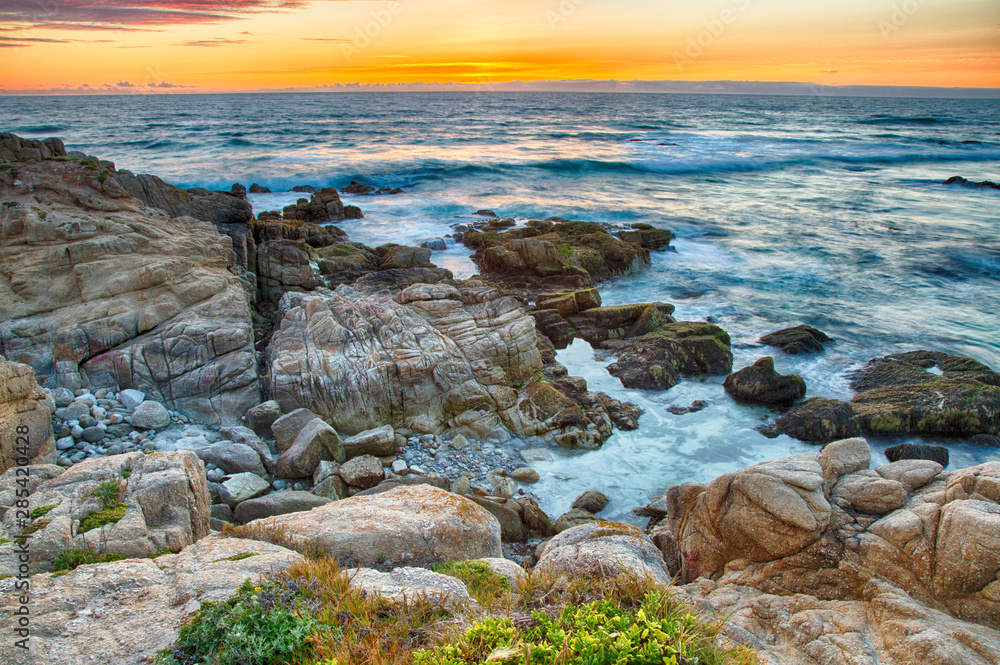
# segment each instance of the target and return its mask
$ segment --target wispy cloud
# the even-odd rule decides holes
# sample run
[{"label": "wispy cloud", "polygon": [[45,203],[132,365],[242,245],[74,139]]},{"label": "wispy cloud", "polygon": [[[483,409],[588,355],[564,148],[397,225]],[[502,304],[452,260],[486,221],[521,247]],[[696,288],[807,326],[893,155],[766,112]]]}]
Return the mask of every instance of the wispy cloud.
[{"label": "wispy cloud", "polygon": [[214,38],[209,39],[197,40],[181,42],[174,44],[178,46],[201,47],[215,47],[250,43],[254,43],[250,40],[242,39]]},{"label": "wispy cloud", "polygon": [[0,47],[20,47],[29,46],[42,43],[51,44],[84,43],[108,43],[112,40],[88,40],[68,39],[29,37],[16,37],[0,36]]}]

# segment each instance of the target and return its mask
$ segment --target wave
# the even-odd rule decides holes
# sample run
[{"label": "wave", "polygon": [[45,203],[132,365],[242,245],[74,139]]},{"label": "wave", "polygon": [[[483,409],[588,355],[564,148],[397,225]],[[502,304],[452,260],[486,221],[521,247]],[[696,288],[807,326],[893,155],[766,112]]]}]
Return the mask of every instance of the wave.
[{"label": "wave", "polygon": [[35,134],[42,133],[53,134],[59,132],[68,131],[64,127],[56,125],[44,125],[27,125],[16,127],[12,130],[14,133]]},{"label": "wave", "polygon": [[245,139],[239,138],[232,138],[226,141],[225,141],[224,145],[232,146],[237,147],[247,147],[257,145],[253,142]]},{"label": "wave", "polygon": [[931,116],[921,117],[877,115],[866,119],[859,120],[857,124],[872,125],[905,125],[928,126],[942,124],[951,124],[956,122],[950,118]]}]

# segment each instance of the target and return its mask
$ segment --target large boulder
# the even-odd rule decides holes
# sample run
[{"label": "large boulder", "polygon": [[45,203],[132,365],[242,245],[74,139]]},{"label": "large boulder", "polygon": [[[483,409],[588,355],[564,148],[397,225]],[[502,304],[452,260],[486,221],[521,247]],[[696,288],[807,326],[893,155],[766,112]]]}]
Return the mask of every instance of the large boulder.
[{"label": "large boulder", "polygon": [[753,364],[729,375],[724,382],[724,389],[737,400],[754,404],[769,405],[779,405],[790,404],[804,396],[806,392],[806,384],[799,375],[780,375],[775,371],[773,358],[768,356],[760,359]]},{"label": "large boulder", "polygon": [[233,512],[234,519],[240,523],[246,523],[263,518],[311,510],[316,507],[329,503],[330,499],[306,491],[284,491],[282,492],[274,492],[260,497],[247,500],[238,504]]},{"label": "large boulder", "polygon": [[917,434],[1000,435],[1000,374],[973,359],[936,352],[915,351],[874,359],[854,375],[850,386],[860,392],[852,400],[852,406],[866,432],[876,434]]},{"label": "large boulder", "polygon": [[631,525],[601,521],[597,521],[571,528],[557,535],[546,544],[532,574],[566,577],[593,576],[609,578],[625,573],[644,578],[649,578],[661,584],[670,584],[672,579],[666,567],[661,553],[641,530]]},{"label": "large boulder", "polygon": [[0,345],[9,359],[28,364],[47,385],[76,389],[85,385],[138,389],[156,401],[210,423],[235,421],[251,406],[261,401],[249,300],[241,282],[231,269],[237,265],[231,239],[219,233],[212,223],[185,216],[173,218],[130,197],[114,172],[104,167],[87,168],[79,162],[47,162],[19,166],[16,185],[0,180],[0,198],[16,205],[0,208],[0,317]]},{"label": "large boulder", "polygon": [[[209,497],[203,465],[193,452],[184,450],[170,453],[135,453],[87,460],[36,487],[30,498],[30,510],[38,511],[30,526],[22,527],[11,510],[2,518],[7,531],[19,538],[30,532],[30,557],[36,570],[50,570],[57,555],[71,548],[94,548],[103,553],[116,553],[131,557],[144,557],[165,550],[178,551],[208,534],[210,514]],[[13,544],[0,545],[0,556],[10,563]]]},{"label": "large boulder", "polygon": [[361,565],[376,567],[399,565],[425,565],[445,561],[502,556],[500,525],[490,513],[467,499],[424,484],[400,487],[374,495],[353,497],[329,503],[304,513],[295,513],[260,521],[265,528],[276,527],[303,545],[333,556],[347,566]]},{"label": "large boulder", "polygon": [[344,440],[345,453],[348,459],[363,455],[388,456],[395,454],[396,450],[396,440],[394,430],[390,424],[361,432]]},{"label": "large boulder", "polygon": [[309,200],[299,199],[295,204],[284,207],[283,216],[285,220],[297,220],[319,225],[325,223],[339,221],[347,218],[345,208],[335,188],[327,187],[312,193]]},{"label": "large boulder", "polygon": [[781,330],[762,336],[759,341],[766,345],[780,348],[784,353],[793,354],[821,352],[824,350],[823,344],[832,341],[828,336],[816,329],[806,325],[801,325],[795,327]]},{"label": "large boulder", "polygon": [[28,464],[55,464],[56,450],[51,421],[53,404],[38,387],[33,371],[27,365],[8,361],[0,356],[0,473],[17,464],[19,459],[24,458]]},{"label": "large boulder", "polygon": [[[270,543],[211,535],[187,547],[178,554],[81,566],[66,574],[34,574],[31,579],[31,625],[30,652],[17,648],[13,638],[0,642],[0,661],[12,665],[69,665],[88,662],[121,665],[139,665],[149,662],[159,650],[167,648],[177,639],[179,628],[205,602],[221,602],[233,596],[245,581],[282,571],[304,559],[297,553]],[[0,580],[0,613],[11,616],[19,605],[16,577]]]},{"label": "large boulder", "polygon": [[336,431],[321,419],[317,417],[308,422],[299,432],[290,447],[282,453],[276,464],[277,474],[283,478],[298,478],[312,476],[320,462],[326,460],[341,462],[346,460],[344,445]]},{"label": "large boulder", "polygon": [[850,403],[821,397],[812,397],[796,405],[780,417],[772,424],[760,429],[765,436],[774,437],[784,433],[799,440],[817,443],[825,443],[858,436],[862,431],[861,424]]}]

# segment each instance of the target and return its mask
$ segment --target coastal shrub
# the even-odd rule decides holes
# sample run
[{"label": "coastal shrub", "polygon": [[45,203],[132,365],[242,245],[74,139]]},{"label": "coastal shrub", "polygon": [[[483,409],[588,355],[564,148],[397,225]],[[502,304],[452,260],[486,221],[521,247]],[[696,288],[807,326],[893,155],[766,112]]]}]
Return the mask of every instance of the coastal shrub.
[{"label": "coastal shrub", "polygon": [[455,562],[450,561],[435,565],[431,568],[435,572],[457,578],[465,584],[471,597],[484,606],[491,606],[510,589],[507,577],[493,572],[487,563],[479,560]]},{"label": "coastal shrub", "polygon": [[305,655],[309,648],[307,641],[317,626],[317,620],[306,605],[294,580],[265,582],[257,587],[248,579],[231,599],[221,602],[205,602],[191,619],[181,627],[177,641],[172,647],[161,652],[156,659],[157,665],[195,665],[201,663],[216,665],[267,665],[288,662],[295,653]]},{"label": "coastal shrub", "polygon": [[488,618],[477,622],[466,630],[463,636],[452,644],[414,654],[414,665],[477,665],[486,663],[540,665],[678,665],[687,664],[720,665],[724,663],[753,662],[751,653],[741,657],[716,646],[711,631],[705,630],[698,619],[683,609],[662,590],[653,590],[646,595],[638,609],[631,611],[610,598],[578,606],[569,605],[554,613],[535,611],[531,613],[531,623],[519,630],[508,618]]},{"label": "coastal shrub", "polygon": [[72,548],[58,554],[53,560],[53,567],[55,572],[69,572],[81,565],[97,563],[104,563],[126,559],[126,557],[118,553],[97,553],[94,549],[78,548]]}]

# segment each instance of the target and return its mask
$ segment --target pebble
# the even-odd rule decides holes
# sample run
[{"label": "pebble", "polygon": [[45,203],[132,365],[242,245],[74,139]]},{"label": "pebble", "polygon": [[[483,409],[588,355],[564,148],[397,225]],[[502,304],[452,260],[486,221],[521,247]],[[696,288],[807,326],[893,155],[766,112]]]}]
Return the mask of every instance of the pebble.
[{"label": "pebble", "polygon": [[71,428],[71,436],[75,439],[80,439],[83,435],[84,429],[78,424]]},{"label": "pebble", "polygon": [[285,481],[280,479],[276,479],[272,484],[272,488],[276,491],[280,491],[285,489],[287,485]]},{"label": "pebble", "polygon": [[59,450],[66,450],[72,448],[76,443],[72,436],[66,436],[68,437],[61,438],[56,441],[56,448]]}]

